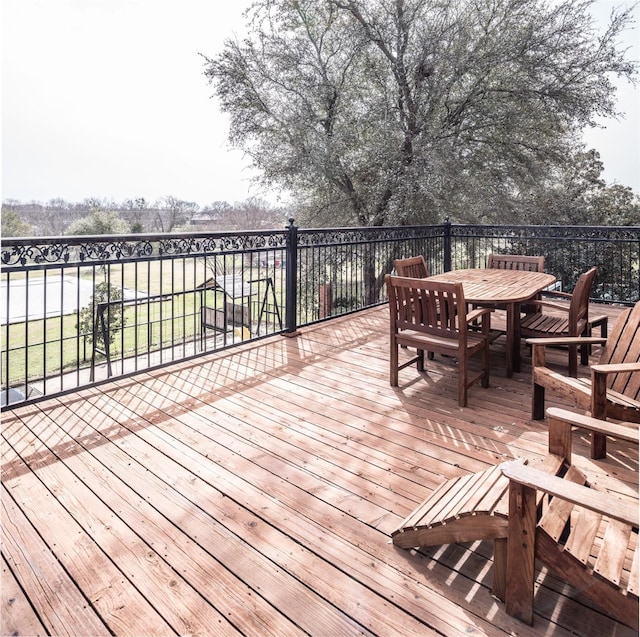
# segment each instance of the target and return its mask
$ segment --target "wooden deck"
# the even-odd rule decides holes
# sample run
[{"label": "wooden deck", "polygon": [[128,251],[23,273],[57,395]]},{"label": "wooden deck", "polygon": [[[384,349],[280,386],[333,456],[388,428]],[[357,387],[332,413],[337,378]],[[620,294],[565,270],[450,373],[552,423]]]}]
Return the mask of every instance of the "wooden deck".
[{"label": "wooden deck", "polygon": [[[471,387],[468,408],[457,407],[454,359],[438,357],[420,377],[412,368],[400,372],[400,388],[390,388],[388,378],[388,313],[385,306],[307,328],[294,338],[274,337],[228,351],[2,414],[2,635],[353,635],[625,635],[634,633],[585,605],[579,592],[539,571],[533,628],[506,616],[503,605],[491,597],[491,542],[444,546],[420,553],[393,548],[389,533],[445,477],[476,471],[513,457],[542,457],[546,449],[545,424],[530,420],[530,366],[525,356],[523,371],[507,380],[502,338],[494,344],[491,388]],[[637,498],[638,452],[615,440],[608,445],[608,459],[592,462],[577,432],[576,463],[604,488],[614,487],[623,497]]]}]

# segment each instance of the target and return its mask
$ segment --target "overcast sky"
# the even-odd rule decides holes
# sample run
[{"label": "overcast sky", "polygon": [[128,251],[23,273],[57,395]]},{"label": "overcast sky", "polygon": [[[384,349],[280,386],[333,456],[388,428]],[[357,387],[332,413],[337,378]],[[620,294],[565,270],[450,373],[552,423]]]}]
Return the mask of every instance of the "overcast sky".
[{"label": "overcast sky", "polygon": [[[226,140],[228,125],[203,74],[204,62],[199,53],[215,57],[225,37],[242,31],[242,11],[250,0],[2,0],[2,82],[2,198],[44,202],[57,197],[74,202],[90,197],[120,200],[144,196],[150,203],[168,194],[204,206],[216,200],[241,201],[252,195],[268,195],[250,187],[248,163],[240,151],[230,151]],[[605,165],[605,179],[640,190],[640,90],[624,85],[619,89],[619,107],[627,117],[587,136],[588,143],[599,150]],[[627,45],[633,47],[631,59],[640,59],[639,24],[627,34]],[[598,14],[604,21],[617,3],[613,0],[597,0]]]}]

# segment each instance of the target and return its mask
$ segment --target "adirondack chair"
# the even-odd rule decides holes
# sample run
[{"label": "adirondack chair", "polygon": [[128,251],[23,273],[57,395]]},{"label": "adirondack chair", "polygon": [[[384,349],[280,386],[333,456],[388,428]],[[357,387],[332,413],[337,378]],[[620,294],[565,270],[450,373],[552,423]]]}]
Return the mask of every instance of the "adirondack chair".
[{"label": "adirondack chair", "polygon": [[[532,626],[533,622],[535,568],[536,559],[557,577],[570,584],[613,618],[637,630],[639,613],[638,599],[639,585],[638,527],[640,523],[638,504],[620,500],[610,494],[590,488],[583,473],[571,466],[563,479],[515,462],[506,462],[501,467],[502,475],[509,479],[509,497],[507,548],[505,583],[505,609],[507,613]],[[638,430],[584,417],[581,426],[587,426],[592,422],[601,433],[616,427],[632,434],[638,444]],[[571,438],[570,427],[557,440]]]},{"label": "adirondack chair", "polygon": [[[461,407],[467,406],[467,389],[479,379],[483,387],[489,387],[489,355],[488,336],[490,329],[490,311],[486,309],[472,311],[468,315],[462,284],[438,282],[422,279],[386,275],[385,279],[388,293],[390,318],[390,385],[398,387],[398,371],[416,362],[418,371],[424,371],[424,351],[456,356],[458,360],[458,402]],[[482,371],[472,376],[469,372],[469,357],[481,352],[483,356]],[[418,355],[400,365],[398,348],[403,345],[416,348]],[[481,332],[471,328],[470,323],[480,320]]]},{"label": "adirondack chair", "polygon": [[[495,466],[479,473],[463,475],[446,480],[412,512],[407,516],[392,534],[392,543],[399,548],[406,549],[493,539],[494,548],[492,594],[507,603],[506,611],[528,622],[532,619],[533,559],[530,554],[521,557],[527,569],[520,574],[520,557],[516,550],[524,547],[511,545],[533,544],[524,541],[515,529],[520,529],[521,512],[518,508],[514,514],[510,507],[510,482],[512,476],[519,477],[531,467],[536,477],[542,481],[541,475],[554,481],[556,491],[565,491],[557,484],[575,481],[586,485],[586,478],[572,463],[572,431],[576,427],[593,431],[638,445],[639,437],[638,429],[589,417],[558,408],[548,409],[549,436],[549,454],[534,466],[526,460],[518,459]],[[627,570],[613,587],[613,591],[603,595],[605,610],[626,623],[633,620],[633,609],[637,622],[638,604],[638,558],[634,555],[628,556],[627,566],[632,563],[631,573]],[[560,556],[556,544],[545,559],[564,564],[567,558]],[[592,577],[598,578],[601,574],[594,575],[592,564],[581,565],[579,570],[587,580]],[[588,489],[591,502],[602,505],[603,493]],[[611,609],[608,600],[620,597],[620,610]],[[540,508],[543,503],[543,493],[539,492],[532,501]],[[637,534],[637,511],[634,525],[629,532]],[[607,497],[608,506],[602,506],[604,513],[611,507],[611,498]],[[635,551],[637,543],[629,542],[629,551]],[[628,592],[621,591],[620,583],[627,586]],[[535,512],[528,511],[535,523]],[[554,514],[555,504],[547,518]],[[540,543],[540,550],[548,545]],[[577,541],[575,536],[570,547]],[[573,571],[574,564],[568,570]]]},{"label": "adirondack chair", "polygon": [[398,276],[417,278],[427,278],[429,275],[426,263],[424,258],[421,254],[417,256],[394,260],[394,267]]},{"label": "adirondack chair", "polygon": [[[580,409],[589,410],[594,417],[602,419],[612,419],[640,423],[640,301],[619,316],[608,338],[585,337],[573,338],[527,339],[532,348],[532,418],[538,420],[544,418],[545,392],[547,388],[564,398],[569,399]],[[598,364],[591,366],[591,378],[574,378],[566,376],[546,367],[546,347],[569,343],[576,345],[585,344],[604,344]],[[606,454],[606,439],[595,433],[592,437],[591,458],[604,458]]]},{"label": "adirondack chair", "polygon": [[[592,286],[598,269],[593,267],[578,278],[568,307],[545,299],[532,301],[529,303],[537,309],[523,318],[520,323],[520,333],[522,338],[568,337],[586,336],[589,329],[589,298]],[[567,344],[569,352],[568,358],[569,376],[577,377],[577,354],[578,346],[573,343]],[[581,355],[581,364],[588,365],[589,346],[584,344],[580,347]],[[553,314],[545,313],[544,308],[555,311]]]}]

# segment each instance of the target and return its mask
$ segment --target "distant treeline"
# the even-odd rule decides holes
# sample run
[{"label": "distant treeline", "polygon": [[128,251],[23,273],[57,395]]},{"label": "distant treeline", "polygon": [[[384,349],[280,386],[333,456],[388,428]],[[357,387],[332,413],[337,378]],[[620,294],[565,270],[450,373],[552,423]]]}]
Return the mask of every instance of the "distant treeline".
[{"label": "distant treeline", "polygon": [[[5,200],[2,204],[2,236],[62,236],[68,234],[89,234],[93,220],[100,216],[117,221],[114,232],[149,233],[205,229],[218,230],[263,229],[283,226],[289,214],[284,209],[275,207],[262,199],[254,198],[232,204],[224,201],[217,201],[202,208],[198,204],[168,196],[152,204],[141,198],[119,202],[95,199],[89,199],[79,203],[56,199],[47,203],[33,202],[24,203],[17,200]],[[97,234],[105,233],[104,224],[96,224]],[[84,229],[80,232],[76,231],[80,227]]]}]

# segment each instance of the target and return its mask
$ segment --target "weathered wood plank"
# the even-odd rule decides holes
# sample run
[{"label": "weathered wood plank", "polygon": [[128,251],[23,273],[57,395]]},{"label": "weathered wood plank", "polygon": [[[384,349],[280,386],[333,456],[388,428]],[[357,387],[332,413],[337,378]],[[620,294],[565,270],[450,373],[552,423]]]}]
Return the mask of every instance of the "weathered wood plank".
[{"label": "weathered wood plank", "polygon": [[[177,615],[176,628],[226,626],[245,634],[325,634],[327,625],[336,633],[483,635],[587,635],[595,625],[601,633],[629,634],[549,575],[539,578],[534,629],[515,621],[490,595],[491,557],[483,543],[435,548],[429,555],[398,550],[389,543],[391,530],[446,477],[479,471],[518,456],[534,460],[546,456],[546,426],[528,420],[530,369],[510,379],[504,378],[504,350],[497,342],[492,353],[492,388],[471,388],[470,408],[458,408],[455,360],[439,357],[427,363],[429,371],[397,390],[388,387],[388,319],[382,307],[302,330],[296,339],[274,338],[168,367],[3,415],[3,479],[29,525],[57,548],[74,587],[90,601],[96,586],[92,567],[73,554],[92,546],[108,559],[107,572],[121,575],[115,586],[147,591],[149,612],[137,601],[118,612],[138,612],[139,633],[167,632],[166,615]],[[622,499],[637,498],[637,451],[613,439],[606,465],[587,465],[604,490],[613,474],[623,482],[616,495]],[[117,634],[131,634],[131,627],[110,617],[108,588],[91,613]],[[171,567],[188,597],[167,612],[166,567]],[[130,558],[144,547],[153,555],[151,566]],[[588,448],[578,431],[574,435],[574,456]],[[30,550],[16,530],[12,540],[21,552]],[[32,511],[31,493],[38,497],[40,512]],[[58,558],[42,540],[48,561]],[[549,352],[549,359],[562,361],[567,354]],[[154,617],[154,604],[163,607],[162,618]],[[78,547],[64,535],[83,538]],[[141,585],[135,581],[144,575],[153,580]]]},{"label": "weathered wood plank", "polygon": [[15,578],[3,555],[2,557],[2,586],[0,592],[1,599],[0,614],[0,635],[16,637],[24,636],[37,637],[44,637],[47,632],[24,592]]}]

